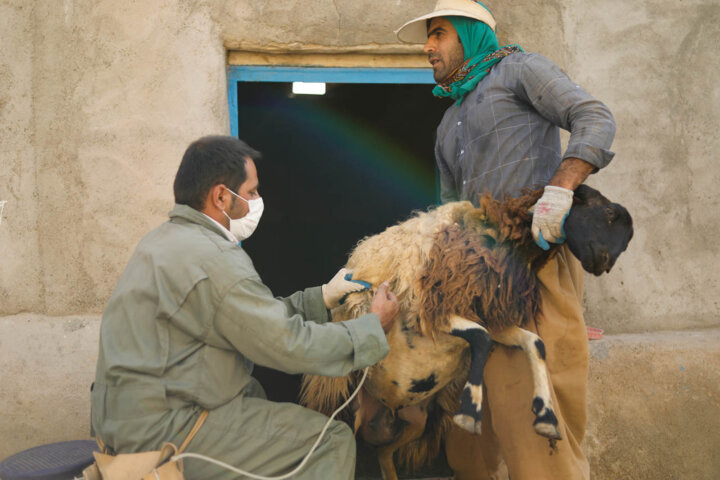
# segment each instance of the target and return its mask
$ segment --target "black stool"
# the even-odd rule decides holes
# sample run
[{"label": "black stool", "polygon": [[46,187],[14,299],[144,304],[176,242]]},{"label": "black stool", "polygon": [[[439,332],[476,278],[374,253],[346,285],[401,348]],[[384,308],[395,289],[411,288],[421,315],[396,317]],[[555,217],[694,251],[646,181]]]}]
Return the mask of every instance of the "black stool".
[{"label": "black stool", "polygon": [[93,451],[99,451],[95,440],[78,440],[48,444],[32,448],[13,455],[0,462],[0,480],[72,480],[77,476],[81,476],[83,470],[94,462]]}]

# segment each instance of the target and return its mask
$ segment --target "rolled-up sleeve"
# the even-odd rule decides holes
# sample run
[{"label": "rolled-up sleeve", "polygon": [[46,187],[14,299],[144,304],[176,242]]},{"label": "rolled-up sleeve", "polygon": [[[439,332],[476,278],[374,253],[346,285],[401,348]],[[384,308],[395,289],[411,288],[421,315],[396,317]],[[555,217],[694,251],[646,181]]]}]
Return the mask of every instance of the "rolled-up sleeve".
[{"label": "rolled-up sleeve", "polygon": [[[224,297],[214,319],[214,327],[221,336],[242,354],[255,363],[289,373],[305,373],[332,376],[342,376],[354,370],[375,364],[387,355],[389,348],[377,314],[369,314],[350,321],[320,324],[308,320],[313,316],[323,316],[316,312],[317,302],[295,296],[288,307],[288,302],[274,298],[268,288],[257,279],[250,278],[241,280],[230,289]],[[310,296],[319,294],[311,291]],[[298,311],[301,305],[304,312]]]},{"label": "rolled-up sleeve", "polygon": [[573,157],[584,160],[599,169],[604,167],[614,158],[614,153],[610,149],[614,138],[616,127],[612,113],[603,103],[597,100],[575,83],[555,64],[541,55],[532,54],[524,65],[515,93],[529,102],[545,118],[570,132],[570,139],[563,159]]}]

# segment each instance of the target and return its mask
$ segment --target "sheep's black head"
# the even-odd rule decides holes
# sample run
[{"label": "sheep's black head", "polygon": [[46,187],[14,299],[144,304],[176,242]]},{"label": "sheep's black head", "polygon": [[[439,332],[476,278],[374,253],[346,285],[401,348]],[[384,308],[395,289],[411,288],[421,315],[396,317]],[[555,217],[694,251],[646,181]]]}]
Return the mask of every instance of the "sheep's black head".
[{"label": "sheep's black head", "polygon": [[604,272],[609,272],[619,256],[626,248],[633,235],[632,218],[626,209],[621,205],[611,202],[597,191],[585,185],[580,185],[575,192],[575,200],[564,226],[568,245],[571,251],[581,262],[584,269],[589,272],[599,276]]}]

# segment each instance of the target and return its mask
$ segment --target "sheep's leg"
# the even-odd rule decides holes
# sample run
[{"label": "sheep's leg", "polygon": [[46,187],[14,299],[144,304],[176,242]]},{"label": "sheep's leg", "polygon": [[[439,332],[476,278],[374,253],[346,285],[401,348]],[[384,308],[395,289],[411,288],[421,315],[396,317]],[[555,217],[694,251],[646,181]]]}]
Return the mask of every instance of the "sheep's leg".
[{"label": "sheep's leg", "polygon": [[513,326],[503,330],[492,333],[492,340],[507,346],[522,348],[528,357],[530,365],[534,388],[534,397],[532,403],[532,410],[536,417],[533,425],[536,432],[541,435],[554,440],[562,438],[558,426],[558,421],[553,408],[545,359],[545,346],[541,339],[535,334],[519,327]]},{"label": "sheep's leg", "polygon": [[394,452],[400,447],[421,437],[424,431],[427,420],[427,406],[430,400],[429,398],[421,403],[398,410],[397,417],[407,424],[403,426],[402,434],[391,444],[378,447],[378,458],[383,480],[398,480],[397,472],[394,465],[393,456]]},{"label": "sheep's leg", "polygon": [[467,381],[461,395],[461,402],[460,407],[453,417],[453,421],[459,426],[470,433],[481,434],[482,404],[482,387],[484,367],[492,346],[492,340],[487,330],[479,324],[454,315],[450,320],[450,334],[466,340],[470,344],[471,360],[470,369]]}]

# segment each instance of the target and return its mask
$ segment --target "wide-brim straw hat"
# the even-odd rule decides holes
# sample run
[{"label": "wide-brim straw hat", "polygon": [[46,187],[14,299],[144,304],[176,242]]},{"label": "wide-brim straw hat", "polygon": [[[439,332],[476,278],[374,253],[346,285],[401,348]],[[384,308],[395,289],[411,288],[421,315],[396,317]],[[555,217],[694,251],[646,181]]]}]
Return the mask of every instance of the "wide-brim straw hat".
[{"label": "wide-brim straw hat", "polygon": [[406,23],[397,30],[395,32],[399,40],[406,43],[425,43],[427,39],[427,20],[436,17],[459,16],[475,19],[487,24],[495,31],[496,27],[496,22],[492,15],[487,9],[477,2],[473,0],[438,0],[433,11],[431,13],[421,16]]}]

